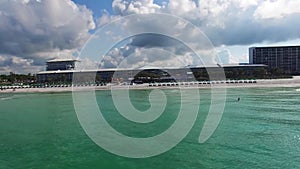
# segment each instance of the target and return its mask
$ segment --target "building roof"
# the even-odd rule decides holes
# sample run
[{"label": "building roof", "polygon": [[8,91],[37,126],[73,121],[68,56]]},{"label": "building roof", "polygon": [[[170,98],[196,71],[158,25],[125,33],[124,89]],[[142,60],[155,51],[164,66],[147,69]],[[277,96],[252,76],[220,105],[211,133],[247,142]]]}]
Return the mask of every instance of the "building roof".
[{"label": "building roof", "polygon": [[228,64],[224,65],[221,65],[221,67],[267,67],[267,65],[263,64]]},{"label": "building roof", "polygon": [[47,63],[61,62],[67,62],[78,61],[80,60],[72,59],[55,59],[51,60],[48,60]]},{"label": "building roof", "polygon": [[91,73],[99,71],[115,71],[120,69],[102,69],[96,70],[96,69],[94,70],[63,70],[47,71],[43,71],[36,73],[39,74],[52,74],[67,73],[78,73],[82,72],[89,73],[89,72]]},{"label": "building roof", "polygon": [[68,73],[78,73],[82,72],[89,73],[98,72],[103,71],[101,72],[106,72],[113,71],[111,72],[117,71],[121,71],[138,70],[142,70],[159,69],[165,70],[176,69],[182,69],[205,68],[217,68],[221,66],[221,68],[236,67],[265,67],[268,65],[260,64],[242,64],[244,65],[236,64],[229,64],[225,65],[212,65],[204,66],[186,67],[176,67],[170,68],[172,67],[166,68],[148,68],[130,69],[115,68],[103,69],[85,70],[65,70],[47,71],[42,71],[36,74],[51,74]]},{"label": "building roof", "polygon": [[251,49],[260,48],[289,48],[300,47],[300,45],[293,45],[289,46],[263,46],[259,47],[255,46],[249,48]]}]

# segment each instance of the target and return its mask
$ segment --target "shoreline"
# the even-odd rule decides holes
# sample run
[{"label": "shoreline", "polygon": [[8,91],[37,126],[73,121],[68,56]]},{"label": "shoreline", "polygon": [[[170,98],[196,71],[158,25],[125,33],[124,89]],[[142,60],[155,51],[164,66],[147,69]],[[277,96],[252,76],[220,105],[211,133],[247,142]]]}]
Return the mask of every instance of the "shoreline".
[{"label": "shoreline", "polygon": [[72,86],[67,87],[63,87],[31,88],[22,88],[10,89],[0,90],[0,94],[9,93],[55,93],[64,92],[81,91],[104,90],[120,90],[129,89],[134,90],[163,89],[199,89],[222,88],[274,88],[279,87],[287,88],[300,87],[300,76],[295,76],[290,79],[265,79],[255,80],[255,83],[240,83],[236,81],[234,83],[230,83],[220,82],[208,84],[198,84],[201,82],[182,82],[182,84],[173,85],[175,83],[163,83],[159,86],[150,86],[151,84],[127,85],[118,85],[96,86],[90,86],[70,87]]}]

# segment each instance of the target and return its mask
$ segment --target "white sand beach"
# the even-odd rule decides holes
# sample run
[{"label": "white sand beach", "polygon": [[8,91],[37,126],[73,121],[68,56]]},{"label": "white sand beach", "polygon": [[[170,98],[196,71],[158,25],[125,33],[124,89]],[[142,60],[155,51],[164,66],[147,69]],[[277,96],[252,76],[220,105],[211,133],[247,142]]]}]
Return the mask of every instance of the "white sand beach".
[{"label": "white sand beach", "polygon": [[300,87],[300,76],[294,76],[293,78],[287,79],[266,79],[254,80],[250,83],[242,80],[230,81],[229,80],[225,81],[198,82],[191,82],[169,83],[146,84],[130,85],[124,85],[110,84],[106,86],[90,86],[70,87],[72,86],[64,87],[57,87],[35,88],[22,88],[8,89],[0,90],[0,93],[38,93],[61,92],[81,91],[102,90],[107,90],[130,89],[161,89],[184,88],[198,88],[200,89],[219,88],[263,88],[268,87],[266,88],[273,87]]}]

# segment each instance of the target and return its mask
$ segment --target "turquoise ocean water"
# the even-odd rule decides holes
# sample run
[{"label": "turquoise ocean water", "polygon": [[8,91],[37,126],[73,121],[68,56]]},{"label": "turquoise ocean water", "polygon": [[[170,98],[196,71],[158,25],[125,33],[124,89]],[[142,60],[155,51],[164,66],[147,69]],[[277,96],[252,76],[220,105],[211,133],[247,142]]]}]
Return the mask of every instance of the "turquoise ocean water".
[{"label": "turquoise ocean water", "polygon": [[[210,90],[200,90],[201,98],[199,114],[194,126],[185,139],[171,150],[158,156],[144,159],[133,159],[117,156],[105,151],[90,140],[81,127],[76,116],[72,100],[72,93],[15,94],[15,95],[0,96],[0,168],[7,169],[32,168],[36,169],[59,168],[83,168],[118,169],[122,168],[129,169],[162,169],[223,168],[300,168],[300,93],[294,88],[250,88],[246,89],[228,89],[226,105],[223,117],[216,131],[210,139],[203,144],[198,144],[198,138],[210,105]],[[150,124],[136,124],[126,120],[114,108],[109,91],[97,91],[96,95],[99,106],[108,122],[117,130],[126,135],[134,137],[149,137],[161,133],[170,127],[176,118],[180,107],[180,98],[177,90],[165,90],[168,100],[167,108],[160,118]],[[132,104],[139,110],[146,110],[150,105],[148,100],[149,90],[134,90],[130,92]],[[237,102],[238,96],[242,100]]]}]

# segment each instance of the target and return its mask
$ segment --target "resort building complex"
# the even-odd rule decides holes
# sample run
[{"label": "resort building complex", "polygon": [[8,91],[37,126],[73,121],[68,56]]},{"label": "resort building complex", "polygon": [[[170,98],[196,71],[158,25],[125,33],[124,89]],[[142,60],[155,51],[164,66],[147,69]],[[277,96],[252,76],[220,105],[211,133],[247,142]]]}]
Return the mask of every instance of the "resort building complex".
[{"label": "resort building complex", "polygon": [[74,79],[75,74],[80,77],[75,80],[79,83],[84,82],[94,82],[99,84],[116,83],[124,83],[128,84],[137,83],[178,82],[200,81],[219,80],[217,76],[213,77],[217,79],[210,79],[212,74],[218,74],[220,70],[224,72],[227,79],[262,79],[275,78],[292,77],[290,76],[300,74],[300,46],[281,46],[277,47],[251,47],[249,50],[249,63],[245,64],[232,64],[222,65],[218,64],[207,66],[181,67],[167,68],[150,68],[128,69],[120,69],[116,68],[112,69],[80,70],[76,66],[79,61],[71,59],[67,60],[51,60],[47,62],[46,71],[39,72],[37,75],[37,83],[72,83]]},{"label": "resort building complex", "polygon": [[[137,83],[170,82],[207,81],[210,80],[209,75],[213,74],[215,75],[224,70],[226,78],[233,79],[240,79],[239,77],[241,76],[246,79],[251,79],[256,78],[257,75],[265,75],[266,66],[261,64],[250,64],[220,65],[219,64],[203,67],[205,66],[191,67],[163,68],[154,68],[132,69],[109,69],[87,70],[76,70],[76,64],[77,60],[53,60],[47,62],[47,67],[46,71],[39,72],[37,75],[37,83],[69,83],[73,82],[74,74],[81,77],[76,79],[76,82],[86,82],[93,81],[97,83],[124,83],[128,84]],[[217,76],[214,76],[215,80],[219,80]]]}]

